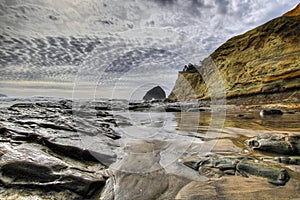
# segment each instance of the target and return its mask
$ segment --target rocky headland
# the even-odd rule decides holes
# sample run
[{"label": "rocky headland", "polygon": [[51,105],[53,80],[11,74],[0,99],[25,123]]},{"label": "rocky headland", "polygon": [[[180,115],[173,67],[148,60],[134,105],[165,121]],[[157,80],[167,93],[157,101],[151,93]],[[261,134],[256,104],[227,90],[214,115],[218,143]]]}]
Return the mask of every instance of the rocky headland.
[{"label": "rocky headland", "polygon": [[[169,97],[171,99],[180,101],[194,98],[201,99],[209,99],[211,94],[219,91],[209,91],[209,85],[213,83],[217,76],[221,76],[227,100],[231,103],[250,104],[261,104],[270,102],[274,103],[279,102],[299,103],[300,95],[300,39],[299,35],[300,31],[300,3],[295,9],[258,27],[243,34],[234,37],[230,39],[218,48],[207,58],[203,60],[200,66],[194,66],[199,69],[195,71],[184,70],[180,72],[174,88]],[[208,76],[211,81],[204,81],[203,75]],[[213,67],[217,68],[218,73],[214,73],[212,69]]]}]

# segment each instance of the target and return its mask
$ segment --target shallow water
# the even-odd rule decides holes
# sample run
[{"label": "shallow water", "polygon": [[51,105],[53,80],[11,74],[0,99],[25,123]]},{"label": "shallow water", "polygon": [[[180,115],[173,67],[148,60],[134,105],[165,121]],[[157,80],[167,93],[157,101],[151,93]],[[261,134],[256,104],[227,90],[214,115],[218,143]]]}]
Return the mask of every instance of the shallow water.
[{"label": "shallow water", "polygon": [[[184,166],[177,164],[181,159],[193,156],[201,156],[214,153],[224,155],[250,155],[259,158],[269,158],[276,155],[266,153],[256,152],[252,152],[245,146],[245,140],[256,135],[281,133],[288,134],[300,134],[300,113],[290,114],[285,114],[281,116],[260,117],[258,112],[243,112],[243,116],[238,115],[238,112],[227,113],[225,118],[213,116],[210,112],[157,113],[155,112],[120,112],[119,115],[129,118],[133,125],[129,127],[118,127],[126,137],[121,140],[126,147],[121,152],[127,151],[127,154],[119,157],[120,161],[112,165],[116,169],[131,174],[150,173],[146,179],[152,180],[154,175],[157,184],[170,176],[176,175],[189,180],[193,180],[196,188],[200,185],[204,193],[202,196],[198,194],[198,198],[213,198],[214,191],[217,198],[234,199],[239,199],[243,197],[244,199],[259,198],[273,198],[274,191],[289,191],[285,194],[281,194],[279,198],[298,198],[297,192],[300,188],[300,178],[298,174],[300,170],[298,166],[287,167],[288,170],[294,169],[290,173],[292,177],[288,184],[280,189],[270,184],[264,179],[257,177],[252,177],[249,179],[241,177],[224,177],[219,180],[227,181],[226,185],[217,179],[213,181],[213,188],[211,180],[192,171]],[[130,189],[121,182],[118,182],[121,191]],[[218,192],[215,192],[216,188],[220,188],[224,191],[223,196],[219,196]],[[235,193],[234,189],[238,181],[240,185],[239,193]],[[181,197],[187,194],[181,194],[182,190],[176,198],[188,199],[192,197]],[[195,192],[193,189],[189,188],[187,192],[189,194]],[[212,123],[212,118],[219,121],[221,123]],[[208,196],[204,194],[211,189]],[[157,176],[157,172],[162,173]],[[118,180],[123,180],[120,176]],[[210,189],[205,189],[208,185]],[[147,189],[146,185],[143,189]]]},{"label": "shallow water", "polygon": [[[226,113],[225,119],[223,127],[231,127],[244,129],[251,130],[258,130],[281,131],[285,131],[300,132],[300,113],[289,114],[261,117],[259,114],[259,110],[255,112],[242,112],[243,116],[237,116],[241,113],[236,112],[232,112]],[[211,113],[207,112],[189,112],[185,113],[175,113],[176,120],[177,122],[177,126],[178,130],[187,131],[192,131],[200,133],[204,133],[201,128],[203,128],[211,126]],[[218,118],[218,117],[214,119],[223,122],[224,118]],[[200,126],[190,126],[193,125],[198,125]]]}]

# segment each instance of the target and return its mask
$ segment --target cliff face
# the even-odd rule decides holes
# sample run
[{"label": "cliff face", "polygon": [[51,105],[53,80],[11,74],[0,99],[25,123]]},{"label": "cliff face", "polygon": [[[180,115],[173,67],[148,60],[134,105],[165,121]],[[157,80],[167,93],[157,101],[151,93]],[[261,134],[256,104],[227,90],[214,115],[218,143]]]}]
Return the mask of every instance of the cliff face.
[{"label": "cliff face", "polygon": [[[220,74],[223,80],[227,97],[234,97],[251,96],[259,94],[276,93],[283,93],[291,91],[300,90],[300,8],[300,3],[295,9],[254,29],[249,31],[244,34],[231,38],[212,53],[209,58],[205,59],[202,63],[202,68],[210,68],[211,63],[206,60],[212,59]],[[174,88],[169,97],[171,99],[184,100],[192,98],[208,98],[210,95],[209,91],[200,74],[196,73],[180,72]],[[217,74],[212,73],[209,78],[212,82],[216,78]]]}]

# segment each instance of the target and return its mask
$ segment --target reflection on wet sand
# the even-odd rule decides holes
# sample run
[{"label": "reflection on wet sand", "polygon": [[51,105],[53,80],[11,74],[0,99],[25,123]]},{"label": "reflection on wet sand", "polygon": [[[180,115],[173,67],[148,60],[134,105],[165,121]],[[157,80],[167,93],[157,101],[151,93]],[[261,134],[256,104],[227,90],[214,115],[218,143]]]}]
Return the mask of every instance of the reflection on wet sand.
[{"label": "reflection on wet sand", "polygon": [[[209,136],[208,130],[211,125],[212,115],[208,112],[202,112],[198,113],[188,112],[186,113],[175,113],[175,117],[177,122],[177,130],[189,132],[195,137],[199,138],[206,143],[217,141],[212,150],[210,155],[217,155],[221,156],[220,162],[224,162],[221,157],[225,156],[238,156],[244,159],[248,157],[252,157],[257,158],[261,163],[264,160],[270,160],[263,170],[267,169],[273,165],[287,170],[291,178],[284,187],[280,187],[269,184],[260,177],[252,176],[248,178],[244,178],[240,175],[230,177],[226,176],[219,178],[213,178],[209,181],[199,182],[193,181],[184,187],[177,195],[177,199],[205,199],[209,198],[234,199],[250,199],[257,198],[268,199],[273,198],[276,193],[276,198],[281,199],[300,198],[298,192],[300,188],[300,178],[299,174],[300,170],[299,165],[279,165],[272,161],[281,155],[262,151],[254,151],[245,144],[246,140],[258,135],[266,135],[273,139],[275,135],[294,136],[300,135],[299,113],[288,113],[278,116],[271,116],[263,117],[259,116],[259,112],[245,112],[242,114],[235,112],[227,113],[223,129],[215,138]],[[194,157],[188,156],[184,157],[189,160],[199,159],[198,154]],[[214,168],[217,163],[212,166],[211,173],[215,173],[216,168]],[[195,124],[198,120],[198,126],[191,126],[191,124]],[[271,145],[278,144],[273,142]],[[295,145],[300,145],[299,142]]]},{"label": "reflection on wet sand", "polygon": [[[300,168],[297,166],[284,166],[288,171],[291,177],[284,187],[275,186],[267,182],[264,178],[257,176],[252,176],[245,178],[240,175],[230,177],[226,176],[222,177],[208,179],[195,170],[194,173],[185,166],[180,164],[182,159],[191,158],[196,158],[204,155],[238,156],[243,157],[253,156],[259,158],[271,159],[269,153],[253,152],[245,145],[245,141],[250,138],[260,134],[271,134],[276,133],[297,134],[300,128],[297,122],[299,118],[299,114],[288,114],[277,117],[269,117],[261,118],[258,113],[243,113],[243,116],[236,113],[228,113],[225,120],[224,127],[211,127],[212,115],[208,112],[179,112],[177,113],[168,113],[165,119],[164,126],[158,126],[162,130],[155,134],[154,140],[146,140],[139,138],[135,140],[127,141],[124,150],[125,154],[115,163],[110,168],[115,169],[114,174],[114,194],[116,199],[163,199],[167,198],[178,199],[204,199],[213,198],[236,199],[250,199],[258,196],[262,198],[274,198],[274,191],[281,192],[278,196],[280,198],[296,198],[300,196],[296,193],[300,188],[300,179],[298,175],[295,175],[295,170],[299,172]],[[147,130],[155,132],[156,129],[149,129],[156,119],[154,113],[139,113],[139,119],[136,118],[136,125],[142,121],[144,129],[140,131],[140,137],[147,136]],[[174,140],[166,140],[166,134],[172,133],[178,136]],[[180,149],[185,151],[177,154],[178,160],[170,161],[170,158]],[[153,115],[147,124],[142,116]],[[169,160],[168,165],[164,165],[165,160]],[[237,182],[239,184],[238,193],[236,186]],[[266,165],[266,169],[270,169],[267,163]],[[139,134],[138,130],[133,134]],[[189,144],[183,143],[189,140]],[[219,119],[214,116],[214,120]],[[175,121],[175,128],[173,123]]]},{"label": "reflection on wet sand", "polygon": [[[236,112],[226,113],[224,127],[232,127],[244,129],[257,130],[283,131],[293,131],[300,132],[300,126],[299,121],[300,117],[300,113],[279,115],[280,116],[271,116],[261,117],[258,112],[250,112],[241,114]],[[175,113],[176,122],[178,123],[177,129],[183,131],[192,131],[200,133],[205,133],[205,130],[207,130],[207,127],[211,126],[212,114],[209,112],[187,112],[185,113]],[[190,126],[198,123],[198,127]],[[222,115],[219,120],[223,120]],[[218,117],[213,119],[218,121]]]}]

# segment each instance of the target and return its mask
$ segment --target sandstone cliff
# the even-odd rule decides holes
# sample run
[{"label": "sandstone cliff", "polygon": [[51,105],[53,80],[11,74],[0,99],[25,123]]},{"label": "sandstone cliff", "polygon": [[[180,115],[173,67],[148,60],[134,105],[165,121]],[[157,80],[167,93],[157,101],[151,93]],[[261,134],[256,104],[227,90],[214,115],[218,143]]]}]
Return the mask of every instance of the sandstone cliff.
[{"label": "sandstone cliff", "polygon": [[[299,94],[300,88],[300,3],[296,8],[283,15],[241,35],[236,36],[230,39],[213,52],[210,57],[203,60],[200,70],[211,68],[214,64],[220,73],[209,73],[209,81],[203,81],[203,77],[198,73],[180,72],[174,88],[169,97],[171,99],[184,100],[194,98],[209,98],[214,91],[207,90],[207,85],[211,84],[219,76],[221,76],[226,94],[227,98],[253,97],[254,95],[294,92]],[[213,63],[208,60],[213,60]]]}]

